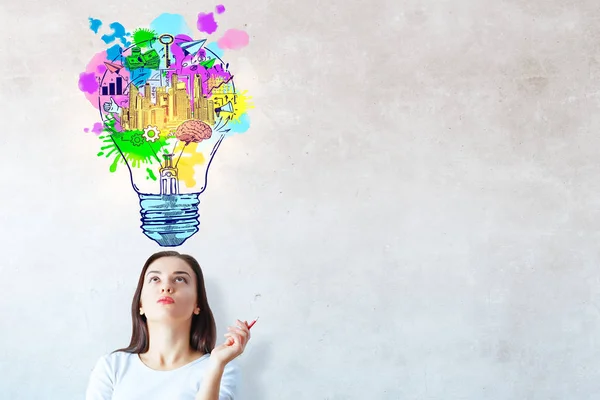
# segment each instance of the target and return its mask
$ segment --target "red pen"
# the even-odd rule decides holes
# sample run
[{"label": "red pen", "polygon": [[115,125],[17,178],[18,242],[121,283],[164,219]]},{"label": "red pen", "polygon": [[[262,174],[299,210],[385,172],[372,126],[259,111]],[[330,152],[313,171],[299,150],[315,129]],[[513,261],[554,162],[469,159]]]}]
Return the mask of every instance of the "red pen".
[{"label": "red pen", "polygon": [[[249,330],[250,330],[255,323],[256,323],[259,318],[258,316],[257,318],[250,323],[248,324],[246,324]],[[227,345],[230,346],[234,344],[234,343],[233,339],[229,338],[228,341]]]},{"label": "red pen", "polygon": [[259,318],[258,316],[256,319],[249,324],[247,324],[248,329],[250,330],[255,323],[256,323]]}]

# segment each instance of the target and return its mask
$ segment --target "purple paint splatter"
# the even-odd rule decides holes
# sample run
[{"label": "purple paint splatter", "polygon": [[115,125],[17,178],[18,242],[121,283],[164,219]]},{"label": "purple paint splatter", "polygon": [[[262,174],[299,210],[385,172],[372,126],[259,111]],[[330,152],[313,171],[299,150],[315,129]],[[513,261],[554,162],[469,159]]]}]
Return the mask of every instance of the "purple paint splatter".
[{"label": "purple paint splatter", "polygon": [[[183,76],[190,75],[188,76],[198,75],[202,77],[202,89],[204,94],[209,97],[213,88],[208,86],[208,81],[210,77],[218,77],[226,81],[233,79],[231,73],[223,68],[220,63],[216,63],[212,68],[208,69],[198,65],[190,63],[186,66],[182,65],[192,60],[193,55],[186,56],[181,48],[180,49],[179,43],[191,40],[187,35],[176,35],[175,42],[170,48],[176,62],[171,64],[171,70],[167,72],[167,80],[170,81],[173,73]],[[203,48],[198,53],[201,61],[206,59],[206,52]],[[187,85],[187,81],[185,81],[188,92],[190,91],[190,87]]]},{"label": "purple paint splatter", "polygon": [[215,32],[218,26],[214,18],[214,14],[212,12],[207,14],[205,13],[198,13],[197,27],[200,32],[204,32],[208,34],[211,34]]},{"label": "purple paint splatter", "polygon": [[217,14],[221,14],[225,12],[225,8],[224,5],[218,5],[217,4],[216,9],[215,8]]},{"label": "purple paint splatter", "polygon": [[123,129],[121,125],[119,120],[116,120],[115,122],[114,129],[118,132],[124,131],[123,130]]},{"label": "purple paint splatter", "polygon": [[84,132],[88,133],[90,131],[96,134],[98,134],[102,133],[103,129],[103,125],[104,126],[102,122],[96,122],[91,129],[89,128],[84,128]]},{"label": "purple paint splatter", "polygon": [[99,122],[95,122],[93,127],[91,131],[97,134],[99,134],[101,133],[103,128],[103,124]]},{"label": "purple paint splatter", "polygon": [[93,72],[89,73],[80,73],[79,80],[79,89],[84,92],[92,94],[98,90],[99,85]]}]

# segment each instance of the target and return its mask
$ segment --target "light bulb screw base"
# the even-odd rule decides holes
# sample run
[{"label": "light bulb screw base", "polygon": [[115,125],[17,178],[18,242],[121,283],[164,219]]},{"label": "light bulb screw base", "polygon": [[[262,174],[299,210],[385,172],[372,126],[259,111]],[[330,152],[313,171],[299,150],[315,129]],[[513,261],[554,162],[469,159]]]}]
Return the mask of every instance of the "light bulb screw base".
[{"label": "light bulb screw base", "polygon": [[163,247],[174,247],[182,244],[199,230],[199,214],[198,210],[199,202],[199,193],[183,194],[146,194],[138,193],[140,201],[142,229],[145,235]]}]

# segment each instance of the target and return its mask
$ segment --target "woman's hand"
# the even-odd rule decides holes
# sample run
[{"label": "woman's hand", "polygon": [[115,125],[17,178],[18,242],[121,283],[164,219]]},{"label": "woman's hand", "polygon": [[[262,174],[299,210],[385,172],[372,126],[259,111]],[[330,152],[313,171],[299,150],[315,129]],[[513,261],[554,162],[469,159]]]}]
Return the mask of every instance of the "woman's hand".
[{"label": "woman's hand", "polygon": [[236,327],[228,327],[228,332],[224,335],[227,339],[224,343],[215,347],[211,353],[210,359],[223,366],[243,353],[244,350],[251,336],[246,321],[236,320]]}]

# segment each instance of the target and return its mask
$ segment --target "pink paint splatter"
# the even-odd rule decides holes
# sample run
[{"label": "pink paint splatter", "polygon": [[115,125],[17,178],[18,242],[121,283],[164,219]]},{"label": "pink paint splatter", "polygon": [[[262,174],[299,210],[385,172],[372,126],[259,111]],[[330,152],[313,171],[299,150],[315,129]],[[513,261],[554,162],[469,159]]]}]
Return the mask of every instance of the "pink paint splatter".
[{"label": "pink paint splatter", "polygon": [[79,89],[84,92],[91,94],[95,93],[98,89],[98,82],[94,72],[88,73],[83,72],[79,76]]},{"label": "pink paint splatter", "polygon": [[225,12],[225,8],[224,5],[217,5],[215,10],[217,14],[221,14]]},{"label": "pink paint splatter", "polygon": [[219,48],[224,49],[231,49],[233,50],[242,48],[249,44],[249,35],[245,31],[234,29],[230,29],[225,32],[222,38],[217,41]]},{"label": "pink paint splatter", "polygon": [[97,134],[99,134],[101,133],[103,128],[103,124],[100,122],[96,122],[93,127],[91,131]]},{"label": "pink paint splatter", "polygon": [[208,34],[213,34],[216,30],[218,25],[214,19],[214,15],[212,12],[207,14],[205,13],[198,13],[197,27],[200,32],[204,32]]},{"label": "pink paint splatter", "polygon": [[121,125],[119,120],[116,120],[113,128],[118,132],[124,131],[123,130],[123,129]]},{"label": "pink paint splatter", "polygon": [[[107,61],[107,53],[105,50],[94,55],[86,67],[86,70],[80,75],[79,88],[94,108],[98,109],[99,105],[98,100],[98,91],[99,87],[98,82],[102,77],[106,69],[104,62]],[[120,70],[119,75],[126,81],[130,78],[130,72],[124,68]],[[113,96],[117,102],[122,101],[121,96]],[[91,79],[95,82],[92,87]],[[84,81],[82,84],[82,77],[84,76]]]},{"label": "pink paint splatter", "polygon": [[98,134],[102,133],[103,127],[103,123],[101,122],[96,122],[91,129],[89,128],[84,128],[84,132],[88,133],[88,132],[92,131],[91,132]]}]

